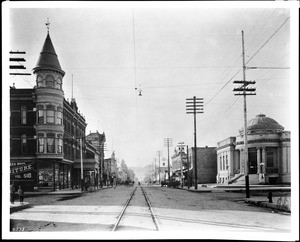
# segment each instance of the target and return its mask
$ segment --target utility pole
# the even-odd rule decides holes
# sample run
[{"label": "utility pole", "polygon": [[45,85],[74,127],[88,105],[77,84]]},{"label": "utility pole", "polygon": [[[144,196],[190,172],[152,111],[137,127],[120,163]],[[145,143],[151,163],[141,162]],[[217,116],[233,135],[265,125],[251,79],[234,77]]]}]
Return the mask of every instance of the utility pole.
[{"label": "utility pole", "polygon": [[246,96],[249,95],[255,95],[257,94],[253,92],[257,89],[255,88],[248,88],[246,87],[250,84],[255,84],[255,81],[246,81],[246,76],[245,69],[246,71],[245,61],[244,40],[244,33],[242,30],[242,51],[243,71],[243,80],[241,81],[234,81],[233,83],[243,84],[238,88],[234,88],[233,91],[238,91],[239,93],[234,94],[237,95],[243,95],[244,97],[244,168],[245,180],[246,194],[246,198],[250,198],[249,177],[249,165],[248,154],[247,133],[247,115]]},{"label": "utility pole", "polygon": [[82,150],[82,136],[80,139],[80,150],[81,164],[81,186],[82,192],[84,188],[83,181],[83,165]]},{"label": "utility pole", "polygon": [[154,172],[155,182],[157,177],[156,174],[156,158],[154,158],[154,163],[155,161],[154,168]]},{"label": "utility pole", "polygon": [[158,154],[159,164],[158,168],[159,180],[159,185],[161,183],[160,180],[160,159],[161,151],[158,151],[157,154]]},{"label": "utility pole", "polygon": [[100,153],[100,169],[101,167],[100,175],[101,173],[100,180],[100,186],[102,189],[103,185],[103,181],[104,182],[103,178],[104,166],[104,161],[105,153],[103,152],[108,151],[105,142],[104,142],[99,145]]},{"label": "utility pole", "polygon": [[199,189],[198,188],[197,169],[197,150],[196,131],[196,114],[199,113],[203,113],[203,98],[196,98],[196,96],[192,97],[194,98],[187,98],[186,101],[186,113],[189,114],[194,114],[194,172],[195,186],[195,190]]},{"label": "utility pole", "polygon": [[184,179],[183,178],[183,167],[182,154],[182,150],[184,146],[184,142],[180,142],[179,141],[178,146],[180,150],[180,154],[181,166],[181,187],[183,188]]},{"label": "utility pole", "polygon": [[165,138],[164,141],[164,146],[167,147],[168,151],[168,179],[169,185],[168,185],[170,188],[170,166],[169,151],[169,147],[170,147],[174,146],[172,144],[172,138]]}]

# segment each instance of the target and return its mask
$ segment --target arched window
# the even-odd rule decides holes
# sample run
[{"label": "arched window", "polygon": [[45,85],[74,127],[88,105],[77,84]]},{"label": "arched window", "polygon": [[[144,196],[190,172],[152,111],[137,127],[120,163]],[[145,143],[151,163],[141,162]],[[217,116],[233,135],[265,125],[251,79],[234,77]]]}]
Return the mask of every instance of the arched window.
[{"label": "arched window", "polygon": [[37,78],[37,86],[40,87],[44,87],[45,85],[45,83],[43,77],[40,75],[38,75]]},{"label": "arched window", "polygon": [[46,86],[49,87],[54,87],[54,78],[52,76],[48,76],[46,79]]},{"label": "arched window", "polygon": [[62,79],[60,78],[59,77],[55,83],[55,87],[59,89],[62,89]]}]

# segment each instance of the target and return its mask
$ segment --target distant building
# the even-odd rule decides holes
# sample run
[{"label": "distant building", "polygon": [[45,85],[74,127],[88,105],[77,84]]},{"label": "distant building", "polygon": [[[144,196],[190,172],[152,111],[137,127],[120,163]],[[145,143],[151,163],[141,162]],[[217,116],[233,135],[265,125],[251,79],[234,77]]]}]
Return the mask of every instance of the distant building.
[{"label": "distant building", "polygon": [[117,179],[118,173],[117,163],[114,151],[111,156],[111,158],[105,159],[104,160],[104,165],[103,178],[104,184],[108,185],[112,185],[114,181],[114,179]]},{"label": "distant building", "polygon": [[[185,175],[184,175],[187,169],[187,156],[185,152],[184,153],[184,148],[179,148],[179,150],[175,149],[174,152],[175,153],[171,156],[172,164],[172,170],[171,168],[172,176],[170,176],[176,180],[181,181],[181,179],[185,179],[186,178]],[[182,175],[181,173],[182,171]]]},{"label": "distant building", "polygon": [[[290,140],[290,131],[284,131],[284,127],[277,123],[274,119],[267,117],[263,114],[259,114],[259,115],[247,122],[248,157],[249,165],[249,184],[290,184],[291,180]],[[244,129],[240,129],[240,136],[229,138],[219,142],[217,150],[218,158],[218,169],[217,182],[227,184],[229,183],[244,184],[245,165],[244,158]]]},{"label": "distant building", "polygon": [[[207,147],[198,147],[196,148],[197,156],[197,178],[198,184],[211,183],[215,183],[215,181],[217,173],[217,154],[216,147],[209,147],[205,146]],[[188,153],[189,174],[185,175],[191,179],[192,179],[192,183],[194,184],[195,171],[194,166],[194,162],[195,151],[194,147],[193,147],[188,150]]]},{"label": "distant building", "polygon": [[[70,188],[76,186],[80,186],[80,156],[80,139],[82,139],[83,166],[84,170],[89,171],[89,176],[83,179],[89,179],[95,184],[99,171],[98,161],[100,154],[93,146],[85,143],[85,130],[87,125],[84,116],[79,113],[75,98],[70,101],[64,99],[63,82],[63,78],[65,74],[61,67],[48,32],[36,66],[32,71],[36,76],[36,86],[31,89],[19,89],[11,86],[10,93],[10,180],[15,182],[16,186],[22,185],[25,190],[44,189],[49,189],[53,190]],[[88,166],[88,162],[94,164]]]},{"label": "distant building", "polygon": [[104,132],[101,134],[97,131],[98,132],[90,133],[90,134],[86,136],[86,141],[92,145],[99,153],[99,163],[100,161],[99,168],[99,185],[102,187],[104,183],[103,173],[104,169],[104,158],[105,154],[104,153],[106,138]]}]

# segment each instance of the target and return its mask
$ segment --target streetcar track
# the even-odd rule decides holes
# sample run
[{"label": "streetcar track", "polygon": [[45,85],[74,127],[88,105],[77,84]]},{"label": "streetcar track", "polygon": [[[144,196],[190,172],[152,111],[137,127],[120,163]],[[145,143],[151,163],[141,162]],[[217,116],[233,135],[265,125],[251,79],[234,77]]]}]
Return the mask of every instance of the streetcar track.
[{"label": "streetcar track", "polygon": [[[119,225],[122,220],[123,219],[124,219],[126,215],[129,216],[147,217],[147,215],[133,212],[129,212],[124,216],[125,213],[130,204],[131,201],[134,196],[137,189],[137,187],[135,187],[134,191],[131,193],[129,198],[123,208],[119,216],[118,217],[117,221],[114,226],[112,230],[113,231],[117,231],[118,227],[120,227]],[[142,193],[145,199],[148,206],[150,212],[151,218],[154,224],[157,231],[159,230],[158,223],[156,216],[155,216],[150,202],[147,196],[142,187],[143,186],[140,186]]]},{"label": "streetcar track", "polygon": [[151,216],[156,227],[156,230],[159,231],[158,222],[156,216],[155,216],[150,202],[142,187],[141,188],[141,189],[146,200],[149,207],[149,208],[151,215]]},{"label": "streetcar track", "polygon": [[116,231],[117,228],[125,212],[125,211],[127,208],[137,188],[137,186],[131,194],[125,205],[118,218],[118,219],[113,228],[112,231]]}]

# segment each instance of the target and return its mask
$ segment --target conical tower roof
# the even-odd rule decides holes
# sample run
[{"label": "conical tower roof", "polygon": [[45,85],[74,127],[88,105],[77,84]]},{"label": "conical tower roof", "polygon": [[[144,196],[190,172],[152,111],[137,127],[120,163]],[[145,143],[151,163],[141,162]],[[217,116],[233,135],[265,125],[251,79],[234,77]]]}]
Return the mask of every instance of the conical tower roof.
[{"label": "conical tower roof", "polygon": [[60,72],[64,75],[65,73],[61,68],[58,58],[51,40],[49,33],[48,33],[42,49],[40,53],[40,55],[35,68],[33,70],[35,71],[41,69],[49,69],[54,70]]}]

